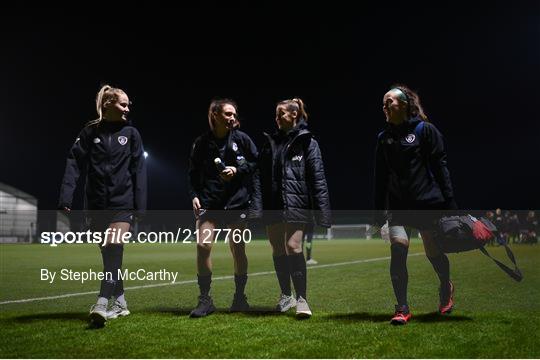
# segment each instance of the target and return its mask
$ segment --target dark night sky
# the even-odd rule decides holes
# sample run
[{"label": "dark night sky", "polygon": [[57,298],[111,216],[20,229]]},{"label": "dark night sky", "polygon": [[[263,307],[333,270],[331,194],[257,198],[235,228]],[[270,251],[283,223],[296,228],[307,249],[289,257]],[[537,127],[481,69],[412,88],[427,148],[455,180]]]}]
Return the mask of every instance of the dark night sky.
[{"label": "dark night sky", "polygon": [[245,16],[234,11],[176,10],[152,10],[119,20],[116,24],[96,20],[90,15],[66,16],[58,11],[54,17],[27,16],[21,11],[13,17],[2,15],[1,35],[0,153],[1,165],[0,180],[38,197],[40,209],[54,209],[68,149],[86,121],[95,118],[94,97],[102,81],[125,89],[133,102],[130,118],[142,134],[149,157],[149,204],[152,209],[190,209],[186,186],[187,161],[192,140],[207,129],[206,113],[209,100],[217,95],[237,99],[243,129],[261,146],[263,132],[274,128],[274,107],[277,100],[298,96],[307,102],[311,128],[322,146],[333,209],[367,209],[371,207],[373,157],[377,133],[383,128],[382,97],[392,83],[403,82],[418,90],[428,115],[445,136],[457,200],[462,208],[485,209],[500,207],[508,209],[540,209],[539,145],[540,63],[540,18],[538,8],[465,14],[441,9],[414,11],[406,17],[400,8],[320,11],[317,16],[265,6]]}]

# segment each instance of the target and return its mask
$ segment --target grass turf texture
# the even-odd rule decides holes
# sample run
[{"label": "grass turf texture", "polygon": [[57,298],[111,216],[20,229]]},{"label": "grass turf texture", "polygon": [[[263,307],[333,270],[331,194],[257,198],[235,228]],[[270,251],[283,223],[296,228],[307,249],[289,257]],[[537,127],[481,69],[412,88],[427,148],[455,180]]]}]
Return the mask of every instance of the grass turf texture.
[{"label": "grass turf texture", "polygon": [[[409,257],[409,302],[414,316],[408,325],[399,327],[388,325],[393,311],[394,298],[389,277],[389,259],[381,259],[368,262],[315,267],[308,270],[308,296],[314,315],[310,320],[297,321],[293,312],[277,314],[271,312],[280,294],[274,273],[249,277],[247,288],[248,301],[259,311],[243,314],[227,314],[234,289],[233,279],[216,280],[212,285],[212,293],[218,312],[206,318],[190,319],[187,315],[196,304],[198,292],[196,283],[127,290],[126,295],[132,315],[108,322],[103,329],[90,329],[87,324],[88,309],[97,296],[93,294],[58,299],[0,305],[0,357],[79,358],[229,358],[518,358],[539,358],[540,246],[514,245],[513,249],[525,278],[521,283],[514,282],[478,251],[450,255],[452,276],[456,289],[456,308],[451,316],[443,317],[436,314],[438,302],[438,279],[424,255]],[[56,248],[40,245],[0,245],[0,302],[98,290],[97,281],[87,283],[58,281],[51,285],[39,280],[40,267],[58,271],[63,267],[75,270],[101,269],[99,253],[95,245],[66,245]],[[142,268],[155,271],[165,268],[179,273],[179,281],[193,280],[195,276],[195,245],[130,245],[125,250],[124,267],[132,269]],[[315,241],[313,256],[322,265],[389,257],[389,246],[380,240],[336,240],[332,241]],[[250,273],[273,271],[270,247],[266,241],[255,241],[247,246]],[[227,245],[218,244],[213,248],[214,276],[232,275],[232,261]],[[411,243],[410,254],[423,252],[421,241]],[[505,257],[503,248],[489,248],[500,260]],[[127,281],[125,287],[146,285],[138,281]]]}]

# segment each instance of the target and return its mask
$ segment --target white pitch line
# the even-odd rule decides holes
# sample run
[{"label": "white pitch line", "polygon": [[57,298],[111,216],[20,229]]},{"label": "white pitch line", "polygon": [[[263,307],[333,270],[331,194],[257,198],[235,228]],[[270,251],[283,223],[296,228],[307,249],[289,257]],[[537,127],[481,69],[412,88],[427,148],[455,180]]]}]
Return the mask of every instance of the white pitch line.
[{"label": "white pitch line", "polygon": [[[11,300],[0,302],[0,305],[19,303],[25,303],[37,301],[50,300],[88,295],[97,294],[99,293],[96,291],[92,291],[88,292],[84,292],[67,294],[53,296],[33,298],[27,299]],[[377,258],[365,259],[346,262],[309,266],[308,269],[335,267],[355,264],[373,262],[386,260],[390,260],[390,257],[381,257]],[[126,287],[125,290],[133,290],[167,286],[197,283],[197,280],[187,280],[183,281],[170,283],[164,283],[145,285]],[[249,277],[275,274],[275,271],[267,271],[263,272],[260,272],[248,274]],[[213,277],[211,281],[233,279],[235,276],[221,276],[217,277]],[[408,256],[415,256],[422,255],[425,253],[413,253]]]}]

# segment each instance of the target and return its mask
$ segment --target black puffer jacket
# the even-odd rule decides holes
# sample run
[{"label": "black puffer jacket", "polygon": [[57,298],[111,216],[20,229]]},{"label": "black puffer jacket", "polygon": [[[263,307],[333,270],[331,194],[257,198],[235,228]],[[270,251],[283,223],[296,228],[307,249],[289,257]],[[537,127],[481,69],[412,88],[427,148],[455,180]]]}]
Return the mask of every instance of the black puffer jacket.
[{"label": "black puffer jacket", "polygon": [[137,210],[140,214],[146,210],[147,194],[147,185],[146,162],[143,155],[144,151],[141,137],[136,128],[125,123],[103,121],[98,124],[85,127],[80,133],[69,152],[62,184],[60,191],[59,208],[71,208],[73,195],[81,172],[86,171],[85,196],[85,203],[84,208],[90,210]]},{"label": "black puffer jacket", "polygon": [[258,153],[256,147],[250,137],[242,131],[234,129],[228,133],[226,141],[224,158],[221,159],[225,166],[233,166],[237,168],[237,174],[228,182],[221,179],[220,172],[214,163],[214,159],[220,157],[220,152],[213,133],[209,131],[198,138],[194,141],[190,157],[188,176],[189,191],[191,199],[198,197],[203,209],[224,210],[244,209],[248,207],[253,193],[253,175],[256,169]]},{"label": "black puffer jacket", "polygon": [[376,151],[375,174],[375,208],[381,210],[417,210],[457,209],[447,163],[447,157],[444,147],[443,136],[433,124],[427,122],[423,122],[423,128],[420,134],[416,134],[417,127],[422,121],[418,116],[397,126],[388,124],[388,128],[379,134]]},{"label": "black puffer jacket", "polygon": [[[283,221],[290,222],[311,223],[314,216],[316,221],[320,226],[329,227],[331,223],[331,216],[329,196],[322,157],[317,141],[313,138],[311,133],[307,128],[307,123],[301,119],[294,129],[288,133],[281,153],[281,159],[276,159],[276,142],[279,137],[277,133],[271,135],[265,134],[268,140],[260,151],[255,207],[259,210],[281,210]],[[280,161],[282,165],[279,174],[274,171],[276,160]],[[275,191],[275,183],[281,184],[281,191]],[[275,196],[281,196],[281,201],[276,201]],[[277,209],[275,204],[279,204],[281,208]]]}]

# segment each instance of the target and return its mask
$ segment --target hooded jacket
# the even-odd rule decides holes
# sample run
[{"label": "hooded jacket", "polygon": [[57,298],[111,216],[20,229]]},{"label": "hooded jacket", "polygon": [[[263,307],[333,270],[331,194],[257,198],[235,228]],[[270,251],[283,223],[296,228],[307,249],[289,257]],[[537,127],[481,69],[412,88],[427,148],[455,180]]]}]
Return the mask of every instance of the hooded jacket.
[{"label": "hooded jacket", "polygon": [[[322,157],[318,144],[307,127],[307,123],[301,118],[293,130],[289,132],[283,140],[278,132],[272,135],[266,134],[267,141],[260,151],[258,176],[257,181],[256,202],[255,206],[260,210],[281,210],[284,221],[289,222],[312,223],[314,216],[316,221],[320,226],[329,227],[331,223],[331,215],[329,195]],[[276,151],[278,141],[284,141],[282,151]],[[276,167],[276,162],[282,166]],[[281,199],[276,199],[277,195]]]},{"label": "hooded jacket", "polygon": [[136,128],[125,123],[102,121],[98,124],[86,126],[79,134],[69,152],[64,175],[60,191],[59,208],[71,208],[74,191],[81,173],[86,172],[84,208],[90,210],[135,210],[141,212],[146,211],[147,193],[147,176],[142,139]]}]

